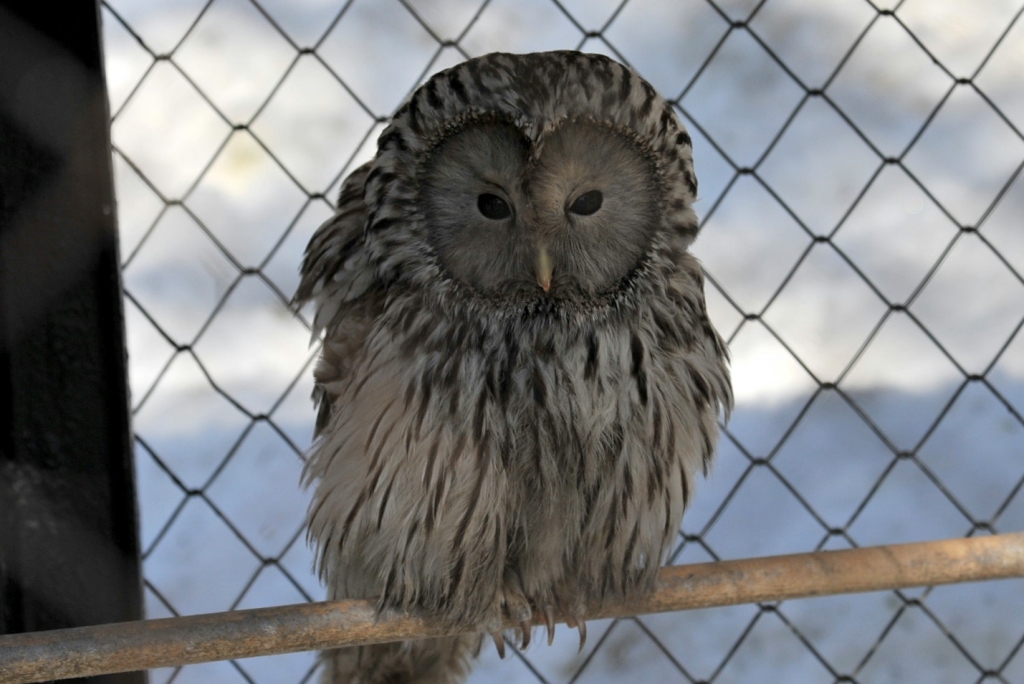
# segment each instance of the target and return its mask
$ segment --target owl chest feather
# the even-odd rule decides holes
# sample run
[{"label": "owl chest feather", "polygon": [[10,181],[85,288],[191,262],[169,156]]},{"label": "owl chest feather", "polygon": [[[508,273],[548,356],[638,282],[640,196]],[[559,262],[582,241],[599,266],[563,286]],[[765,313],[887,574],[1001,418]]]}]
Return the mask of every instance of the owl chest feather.
[{"label": "owl chest feather", "polygon": [[464,621],[484,618],[505,583],[515,581],[532,600],[565,603],[623,593],[650,583],[668,545],[675,537],[693,479],[709,457],[718,405],[695,388],[700,374],[680,345],[667,345],[650,311],[578,320],[542,315],[475,317],[445,316],[412,298],[392,304],[373,326],[354,371],[342,384],[326,434],[312,454],[309,473],[319,481],[309,528],[324,544],[322,568],[346,567],[343,577],[330,578],[342,595],[380,596],[384,604],[422,606]]}]

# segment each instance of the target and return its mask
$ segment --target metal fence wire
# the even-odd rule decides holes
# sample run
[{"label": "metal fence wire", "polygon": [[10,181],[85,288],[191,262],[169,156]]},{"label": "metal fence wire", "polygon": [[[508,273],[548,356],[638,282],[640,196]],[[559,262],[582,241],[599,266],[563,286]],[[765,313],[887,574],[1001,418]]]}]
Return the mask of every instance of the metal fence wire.
[{"label": "metal fence wire", "polygon": [[[711,475],[684,521],[673,563],[1024,530],[1024,118],[1024,2],[715,0],[685,2],[530,0],[357,0],[295,4],[279,0],[105,0],[102,5],[124,279],[147,614],[158,617],[322,599],[302,530],[307,495],[297,484],[313,418],[308,314],[288,311],[302,251],[314,228],[328,216],[342,178],[370,156],[388,114],[427,76],[476,54],[566,48],[605,53],[638,69],[672,103],[693,135],[703,228],[694,250],[708,269],[711,316],[730,343],[738,404]],[[594,623],[583,654],[570,634],[502,660],[485,651],[470,681],[593,682],[640,678],[687,682],[1024,682],[1024,581],[1003,582],[760,604]],[[296,654],[156,671],[152,682],[308,682],[316,678],[315,654]]]}]

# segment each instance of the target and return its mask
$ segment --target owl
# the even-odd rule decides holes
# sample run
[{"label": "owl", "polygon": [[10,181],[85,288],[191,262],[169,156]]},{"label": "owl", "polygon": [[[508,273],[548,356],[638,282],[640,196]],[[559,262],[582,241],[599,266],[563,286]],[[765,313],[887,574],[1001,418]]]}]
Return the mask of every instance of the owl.
[{"label": "owl", "polygon": [[315,232],[304,257],[296,303],[314,303],[314,336],[323,333],[322,351],[314,372],[318,417],[304,478],[314,489],[307,522],[320,574],[332,598],[374,598],[379,607],[413,610],[468,633],[464,636],[343,649],[325,654],[326,681],[333,683],[458,682],[487,634],[504,650],[503,620],[520,625],[510,636],[528,644],[533,625],[546,625],[550,642],[557,613],[585,634],[584,616],[607,600],[627,598],[651,590],[660,564],[675,540],[698,473],[706,473],[714,455],[719,415],[727,415],[732,403],[726,348],[707,316],[700,263],[687,251],[698,233],[690,137],[669,105],[636,72],[604,56],[560,51],[522,55],[494,53],[467,61],[431,77],[400,107],[378,140],[376,156],[344,181],[335,215]]}]

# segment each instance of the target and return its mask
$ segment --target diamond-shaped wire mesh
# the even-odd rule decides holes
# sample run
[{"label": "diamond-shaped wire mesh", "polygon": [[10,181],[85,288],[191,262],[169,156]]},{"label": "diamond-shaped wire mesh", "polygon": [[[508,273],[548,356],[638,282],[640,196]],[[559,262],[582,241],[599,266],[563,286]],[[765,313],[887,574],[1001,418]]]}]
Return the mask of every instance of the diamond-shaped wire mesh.
[{"label": "diamond-shaped wire mesh", "polygon": [[[309,331],[304,319],[288,312],[302,250],[315,227],[329,215],[341,178],[371,155],[383,122],[416,85],[440,69],[485,52],[571,48],[604,53],[633,65],[674,104],[693,135],[703,231],[694,249],[708,270],[711,317],[730,342],[738,406],[722,441],[717,467],[686,516],[675,563],[1022,530],[1024,526],[1024,93],[1024,3],[1017,1],[714,0],[670,3],[656,0],[356,0],[300,4],[277,0],[105,0],[102,7],[121,236],[148,616],[156,617],[322,599],[301,528],[307,494],[297,486],[312,423]],[[1002,582],[732,607],[594,623],[583,654],[570,634],[502,661],[485,652],[470,681],[593,682],[640,678],[686,682],[1024,682],[1024,581]],[[316,677],[313,653],[168,669],[152,674],[153,682],[304,682]]]}]

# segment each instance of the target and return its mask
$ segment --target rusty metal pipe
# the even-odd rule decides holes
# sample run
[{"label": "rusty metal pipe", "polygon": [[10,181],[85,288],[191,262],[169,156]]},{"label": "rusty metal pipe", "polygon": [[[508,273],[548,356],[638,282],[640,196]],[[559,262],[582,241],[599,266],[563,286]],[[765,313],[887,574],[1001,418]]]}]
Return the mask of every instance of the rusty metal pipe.
[{"label": "rusty metal pipe", "polygon": [[[284,606],[12,635],[0,637],[0,682],[7,684],[26,683],[204,662],[371,643],[441,636],[449,632],[418,616],[403,615],[393,610],[378,615],[370,601],[347,600]],[[630,602],[611,602],[589,615],[588,620],[757,602],[1024,576],[1024,532],[993,536],[769,557],[662,568],[655,592]]]}]

